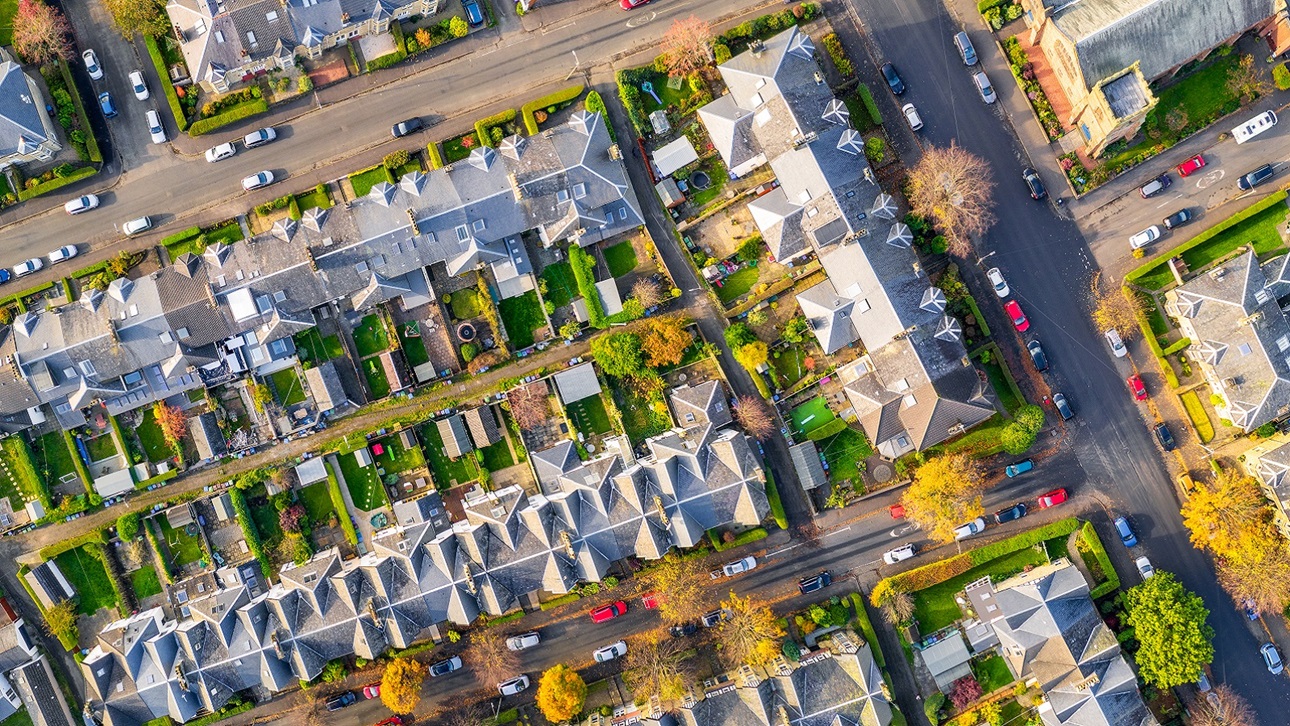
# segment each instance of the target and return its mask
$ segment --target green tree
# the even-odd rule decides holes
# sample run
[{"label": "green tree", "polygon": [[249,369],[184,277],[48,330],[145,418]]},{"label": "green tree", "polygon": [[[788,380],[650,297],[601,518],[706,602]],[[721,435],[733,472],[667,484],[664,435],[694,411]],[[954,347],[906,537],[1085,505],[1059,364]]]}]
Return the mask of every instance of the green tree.
[{"label": "green tree", "polygon": [[140,527],[140,514],[137,512],[130,512],[118,518],[116,527],[119,538],[123,542],[128,542],[135,539],[139,535]]},{"label": "green tree", "polygon": [[448,31],[452,38],[459,38],[463,37],[468,33],[469,29],[465,20],[459,16],[455,16],[448,22]]},{"label": "green tree", "polygon": [[740,322],[732,323],[724,332],[724,336],[727,344],[732,350],[737,350],[742,347],[757,340],[756,336],[750,328],[745,324]]},{"label": "green tree", "polygon": [[645,371],[641,341],[637,334],[624,332],[603,335],[592,340],[591,345],[592,356],[606,374],[621,377],[629,377],[641,375]]},{"label": "green tree", "polygon": [[809,324],[805,317],[799,315],[788,320],[784,325],[781,331],[781,338],[787,342],[794,344],[801,344],[811,333],[811,329]]},{"label": "green tree", "polygon": [[1214,652],[1212,642],[1214,631],[1206,622],[1208,612],[1201,598],[1185,589],[1171,573],[1160,571],[1125,593],[1126,623],[1132,626],[1140,647],[1135,657],[1143,680],[1163,690],[1196,681],[1205,665],[1213,660]]}]

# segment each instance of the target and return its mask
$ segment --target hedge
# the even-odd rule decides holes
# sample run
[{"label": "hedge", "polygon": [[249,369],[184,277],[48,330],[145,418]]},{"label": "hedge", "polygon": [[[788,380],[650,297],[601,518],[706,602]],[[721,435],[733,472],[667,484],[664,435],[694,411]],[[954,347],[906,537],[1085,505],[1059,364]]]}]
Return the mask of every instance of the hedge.
[{"label": "hedge", "polygon": [[572,592],[567,594],[542,603],[540,605],[540,610],[545,611],[559,607],[576,601],[582,598],[578,592]]},{"label": "hedge", "polygon": [[783,530],[788,530],[788,522],[784,508],[771,471],[766,469],[765,474],[766,479],[765,484],[766,493],[769,504],[771,514],[777,525]]},{"label": "hedge", "polygon": [[155,37],[145,34],[144,39],[149,54],[159,77],[162,81],[163,90],[180,132],[186,131],[188,125],[188,120],[173,85],[170,81],[165,62]]},{"label": "hedge", "polygon": [[68,63],[61,60],[58,63],[62,77],[68,89],[73,103],[79,116],[84,122],[87,154],[90,162],[99,163],[103,161],[102,153],[98,144],[96,135],[88,122],[90,118],[86,111],[80,94],[72,77]]},{"label": "hedge", "polygon": [[1191,345],[1191,340],[1187,338],[1183,338],[1162,350],[1162,355],[1166,357],[1183,351]]},{"label": "hedge", "polygon": [[511,708],[504,711],[502,711],[493,719],[493,723],[498,726],[502,726],[519,720],[519,713],[518,708]]},{"label": "hedge", "polygon": [[584,106],[587,111],[600,114],[605,128],[609,135],[612,142],[617,143],[616,134],[615,130],[609,119],[608,113],[602,97],[597,91],[591,89],[588,93],[584,101]]},{"label": "hedge", "polygon": [[983,14],[988,10],[1005,5],[1010,4],[1014,1],[1012,0],[979,0],[977,7],[979,13]]},{"label": "hedge", "polygon": [[840,74],[844,76],[850,76],[854,74],[854,66],[841,43],[840,39],[836,33],[828,33],[822,37],[822,41],[835,67]]},{"label": "hedge", "polygon": [[525,616],[526,612],[522,609],[511,613],[495,617],[490,617],[486,616],[480,624],[484,627],[492,627],[506,624],[518,621]]},{"label": "hedge", "polygon": [[226,112],[193,122],[188,130],[189,136],[198,136],[208,133],[217,129],[268,111],[269,107],[269,102],[261,97],[238,105]]},{"label": "hedge", "polygon": [[593,327],[603,330],[608,325],[599,293],[595,285],[595,259],[580,247],[575,245],[570,247],[568,256],[577,286],[586,306],[589,324]]},{"label": "hedge", "polygon": [[[253,700],[239,703],[227,705],[223,708],[213,713],[209,713],[199,718],[190,721],[184,722],[184,726],[209,726],[220,721],[245,712],[255,707]],[[166,715],[144,722],[143,726],[179,726],[170,716]]]},{"label": "hedge", "polygon": [[768,533],[766,529],[762,527],[758,527],[748,530],[736,536],[732,542],[728,543],[723,542],[719,536],[716,536],[716,530],[709,530],[708,535],[715,551],[720,552],[743,545],[758,541],[767,537]]},{"label": "hedge", "polygon": [[334,508],[337,513],[346,541],[357,547],[358,541],[357,533],[340,489],[338,480],[328,462],[323,462],[327,473],[329,493]]},{"label": "hedge", "polygon": [[39,474],[34,465],[34,456],[29,444],[23,435],[9,436],[4,442],[4,447],[10,450],[10,460],[15,470],[12,474],[13,478],[18,481],[27,480],[35,495],[47,513],[53,509],[52,494],[44,477]]},{"label": "hedge", "polygon": [[18,201],[25,201],[48,193],[95,175],[99,172],[95,166],[84,166],[76,169],[70,174],[64,177],[55,177],[48,181],[39,183],[33,187],[17,190]]},{"label": "hedge", "polygon": [[91,505],[96,506],[102,503],[102,497],[93,488],[93,480],[76,444],[73,434],[68,430],[64,430],[63,434],[76,470],[78,475],[81,479],[89,497]]},{"label": "hedge", "polygon": [[150,517],[143,520],[142,525],[147,540],[152,549],[157,562],[167,584],[174,584],[174,578],[169,565],[162,553],[159,539],[153,528],[154,524],[153,519]]},{"label": "hedge", "polygon": [[863,637],[870,647],[873,658],[878,664],[880,668],[885,668],[885,660],[863,598],[859,592],[851,594],[852,603],[857,615],[857,624]]},{"label": "hedge", "polygon": [[175,477],[180,473],[178,468],[171,468],[170,470],[136,483],[135,486],[136,490],[146,490],[149,486],[167,481]]},{"label": "hedge", "polygon": [[431,171],[442,168],[445,165],[437,142],[432,141],[427,144],[428,160]]},{"label": "hedge", "polygon": [[265,551],[259,532],[251,515],[242,490],[236,487],[229,489],[230,498],[236,517],[241,526],[249,551],[259,561],[266,580],[272,571],[270,559]]},{"label": "hedge", "polygon": [[393,37],[396,51],[371,60],[367,62],[365,72],[369,72],[391,67],[401,62],[407,57],[406,40],[400,23],[396,21],[390,24],[390,31]]},{"label": "hedge", "polygon": [[203,231],[201,227],[195,225],[186,229],[167,236],[160,241],[160,245],[167,247],[179,243],[187,241],[201,235]]},{"label": "hedge", "polygon": [[[1167,360],[1156,336],[1152,329],[1146,312],[1139,307],[1135,312],[1135,316],[1142,334],[1164,374],[1167,382],[1171,389],[1179,388],[1180,383],[1175,372]],[[1122,289],[1126,294],[1137,294],[1137,291],[1125,285]]]},{"label": "hedge", "polygon": [[104,531],[98,528],[71,538],[43,547],[38,553],[42,560],[47,561],[52,559],[63,553],[87,544],[95,544],[102,545],[108,541]]},{"label": "hedge", "polygon": [[819,441],[839,433],[848,427],[846,421],[840,418],[836,418],[828,423],[813,430],[807,434],[806,438],[811,441]]},{"label": "hedge", "polygon": [[517,113],[514,109],[508,109],[493,115],[477,120],[474,125],[477,137],[482,145],[493,147],[494,145],[490,136],[490,130],[494,127],[509,123],[515,120]]},{"label": "hedge", "polygon": [[133,590],[126,586],[122,578],[119,565],[103,544],[86,546],[85,551],[99,560],[103,567],[116,597],[118,613],[123,617],[128,617],[134,608],[135,602],[132,596]]},{"label": "hedge", "polygon": [[857,85],[857,93],[870,117],[871,121],[876,125],[881,125],[883,123],[880,112],[871,91],[865,83],[862,82]]},{"label": "hedge", "polygon": [[[1081,528],[1078,536],[1080,541],[1087,549],[1089,554],[1095,561],[1105,580],[1091,590],[1090,597],[1094,599],[1102,597],[1118,590],[1120,586],[1120,578],[1091,522],[1085,522]],[[1085,553],[1081,550],[1080,555]]]},{"label": "hedge", "polygon": [[[1049,524],[994,543],[959,554],[885,579],[878,585],[904,592],[912,592],[933,586],[1006,555],[1026,549],[1046,540],[1071,534],[1079,527],[1079,521],[1072,517]],[[880,588],[875,586],[875,593]]]},{"label": "hedge", "polygon": [[529,135],[535,135],[539,133],[539,126],[534,114],[538,110],[567,103],[577,99],[584,89],[581,85],[566,88],[536,99],[524,105],[521,109],[526,130]]}]

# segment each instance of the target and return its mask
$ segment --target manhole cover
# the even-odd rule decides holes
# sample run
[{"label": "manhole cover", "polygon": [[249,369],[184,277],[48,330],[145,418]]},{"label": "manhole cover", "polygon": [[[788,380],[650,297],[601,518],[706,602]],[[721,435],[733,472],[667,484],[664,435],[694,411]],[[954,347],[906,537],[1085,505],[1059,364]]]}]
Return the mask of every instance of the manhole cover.
[{"label": "manhole cover", "polygon": [[893,476],[893,471],[892,467],[886,464],[878,464],[872,467],[871,472],[872,477],[879,483],[885,483],[891,480]]}]

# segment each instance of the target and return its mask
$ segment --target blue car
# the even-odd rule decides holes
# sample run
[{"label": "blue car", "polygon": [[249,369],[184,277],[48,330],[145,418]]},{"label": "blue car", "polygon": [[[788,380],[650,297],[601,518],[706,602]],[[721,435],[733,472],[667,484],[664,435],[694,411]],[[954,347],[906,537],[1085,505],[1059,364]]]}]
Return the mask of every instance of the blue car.
[{"label": "blue car", "polygon": [[117,111],[108,92],[104,92],[99,94],[98,98],[102,112],[106,118],[113,118],[117,115]]},{"label": "blue car", "polygon": [[11,278],[11,274],[9,270],[4,268],[0,268],[0,284],[8,282]]},{"label": "blue car", "polygon": [[1005,473],[1007,477],[1012,478],[1034,469],[1034,464],[1031,459],[1027,459],[1005,467]]},{"label": "blue car", "polygon": [[473,26],[477,26],[484,23],[484,18],[481,10],[475,0],[465,0],[463,3],[463,9],[466,13],[469,24]]},{"label": "blue car", "polygon": [[1132,547],[1137,545],[1138,541],[1134,532],[1127,519],[1123,517],[1119,517],[1114,521],[1114,525],[1123,543],[1127,547]]}]

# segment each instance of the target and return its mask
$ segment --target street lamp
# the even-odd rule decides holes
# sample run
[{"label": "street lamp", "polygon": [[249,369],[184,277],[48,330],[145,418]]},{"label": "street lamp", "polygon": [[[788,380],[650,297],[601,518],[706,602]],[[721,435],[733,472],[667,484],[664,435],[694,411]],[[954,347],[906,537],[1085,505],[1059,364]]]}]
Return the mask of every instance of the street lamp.
[{"label": "street lamp", "polygon": [[994,255],[997,254],[997,250],[988,253],[980,257],[976,261],[977,266],[982,266],[982,264],[985,260]]}]

